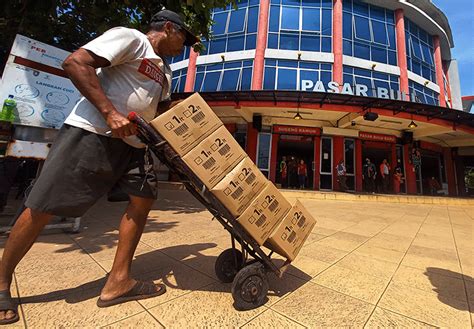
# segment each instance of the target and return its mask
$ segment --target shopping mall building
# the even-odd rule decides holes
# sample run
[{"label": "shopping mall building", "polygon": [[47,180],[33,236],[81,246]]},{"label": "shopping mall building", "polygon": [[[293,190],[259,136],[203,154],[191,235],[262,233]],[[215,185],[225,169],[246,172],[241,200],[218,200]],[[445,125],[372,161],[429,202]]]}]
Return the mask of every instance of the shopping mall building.
[{"label": "shopping mall building", "polygon": [[453,36],[446,16],[429,0],[261,0],[242,0],[236,8],[216,9],[213,13],[213,39],[204,42],[206,49],[201,55],[187,48],[182,55],[172,59],[173,89],[177,98],[185,97],[187,92],[199,91],[267,177],[277,184],[281,182],[279,163],[283,157],[302,159],[308,164],[309,178],[305,188],[319,190],[339,190],[335,165],[342,159],[346,162],[349,189],[363,192],[363,163],[367,157],[377,166],[386,158],[393,169],[398,166],[406,179],[400,188],[404,194],[429,194],[428,181],[433,177],[439,182],[442,192],[451,195],[464,195],[469,192],[464,183],[464,173],[474,166],[474,115],[462,111],[460,87],[456,61],[452,58]]}]

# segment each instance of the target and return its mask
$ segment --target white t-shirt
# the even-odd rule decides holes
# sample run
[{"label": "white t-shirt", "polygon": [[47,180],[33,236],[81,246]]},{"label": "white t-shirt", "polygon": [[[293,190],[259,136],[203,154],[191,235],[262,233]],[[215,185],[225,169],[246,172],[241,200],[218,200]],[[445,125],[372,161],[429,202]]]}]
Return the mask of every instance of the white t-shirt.
[{"label": "white t-shirt", "polygon": [[[168,64],[155,53],[146,35],[136,30],[122,27],[117,27],[107,31],[102,35],[81,47],[110,61],[111,65],[97,70],[97,74],[101,85],[106,95],[118,111],[125,116],[134,111],[148,121],[152,120],[156,113],[158,103],[170,97],[171,87],[171,70]],[[76,105],[64,123],[74,126],[105,136],[110,129],[99,110],[83,96]],[[130,145],[138,148],[145,147],[135,135],[123,139]]]}]

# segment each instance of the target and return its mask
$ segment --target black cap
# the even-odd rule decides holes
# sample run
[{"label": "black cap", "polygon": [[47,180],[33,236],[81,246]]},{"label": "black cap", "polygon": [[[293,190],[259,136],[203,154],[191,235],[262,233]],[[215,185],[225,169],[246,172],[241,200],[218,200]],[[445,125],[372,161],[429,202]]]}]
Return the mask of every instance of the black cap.
[{"label": "black cap", "polygon": [[185,46],[191,46],[200,41],[195,35],[191,33],[185,25],[181,17],[177,13],[170,10],[161,10],[161,11],[153,15],[151,19],[151,23],[156,22],[164,22],[169,21],[176,24],[186,32],[186,39],[184,43]]}]

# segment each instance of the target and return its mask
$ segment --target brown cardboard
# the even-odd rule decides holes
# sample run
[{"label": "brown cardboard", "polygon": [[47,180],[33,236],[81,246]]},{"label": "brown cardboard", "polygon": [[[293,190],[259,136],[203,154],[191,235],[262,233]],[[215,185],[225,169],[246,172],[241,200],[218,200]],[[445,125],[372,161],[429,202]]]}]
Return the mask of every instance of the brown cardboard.
[{"label": "brown cardboard", "polygon": [[258,193],[264,188],[267,183],[267,179],[260,171],[249,157],[245,157],[242,161],[215,186],[212,188],[211,192],[217,197],[233,216],[238,217],[243,212]]},{"label": "brown cardboard", "polygon": [[223,124],[222,122],[197,92],[153,120],[150,123],[170,145],[174,149],[178,155],[183,156],[210,134]]},{"label": "brown cardboard", "polygon": [[260,194],[252,201],[247,209],[236,219],[244,228],[256,241],[261,246],[283,219],[290,209],[291,205],[281,193],[277,189],[272,182],[267,181],[267,184]]},{"label": "brown cardboard", "polygon": [[312,215],[304,208],[300,201],[296,201],[295,205],[291,209],[278,227],[264,244],[265,246],[283,256],[288,258],[290,261],[294,260],[316,223],[316,221]]},{"label": "brown cardboard", "polygon": [[232,170],[246,155],[244,151],[224,126],[221,126],[185,155],[182,159],[187,165],[207,187],[210,190]]}]

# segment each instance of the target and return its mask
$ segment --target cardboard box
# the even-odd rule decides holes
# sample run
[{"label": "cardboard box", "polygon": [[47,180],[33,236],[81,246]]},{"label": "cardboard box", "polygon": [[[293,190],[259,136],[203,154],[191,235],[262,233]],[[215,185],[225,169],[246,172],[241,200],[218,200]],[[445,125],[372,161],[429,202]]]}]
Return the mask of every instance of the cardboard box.
[{"label": "cardboard box", "polygon": [[187,165],[200,179],[206,186],[210,190],[230,172],[242,159],[246,157],[246,153],[235,140],[225,127],[221,126],[185,155],[181,158]]},{"label": "cardboard box", "polygon": [[183,156],[202,141],[206,137],[218,128],[224,124],[222,122],[197,92],[153,120],[150,123],[168,142],[178,155]]},{"label": "cardboard box", "polygon": [[248,208],[236,219],[244,228],[256,241],[260,246],[267,239],[280,223],[291,208],[291,204],[286,199],[277,189],[272,182],[268,181],[265,187],[260,193],[250,204]]},{"label": "cardboard box", "polygon": [[233,216],[238,217],[243,212],[258,193],[264,188],[267,183],[267,179],[260,171],[249,157],[245,157],[242,161],[215,186],[212,188],[211,192],[217,197]]},{"label": "cardboard box", "polygon": [[271,235],[267,241],[263,244],[270,249],[287,258],[291,261],[295,259],[307,238],[316,224],[316,220],[314,218],[303,206],[300,201],[297,201],[279,226]]}]

